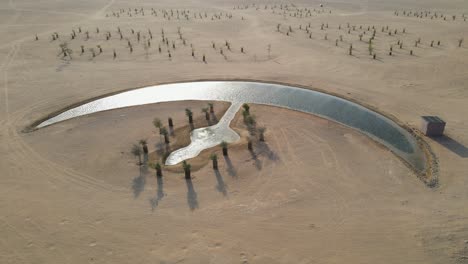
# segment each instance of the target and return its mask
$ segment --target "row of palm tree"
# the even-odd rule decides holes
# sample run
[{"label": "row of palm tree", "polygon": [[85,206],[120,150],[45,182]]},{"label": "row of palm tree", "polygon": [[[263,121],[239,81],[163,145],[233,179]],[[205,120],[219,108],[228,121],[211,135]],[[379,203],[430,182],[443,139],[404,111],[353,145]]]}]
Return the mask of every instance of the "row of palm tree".
[{"label": "row of palm tree", "polygon": [[[170,142],[169,137],[169,133],[166,127],[163,126],[161,120],[157,118],[156,118],[154,119],[153,120],[153,124],[159,131],[160,136],[162,135],[164,138],[164,142],[167,144],[171,143]],[[173,125],[172,118],[169,117],[168,119],[168,123],[169,127],[172,127]]]},{"label": "row of palm tree", "polygon": [[[147,156],[149,154],[147,140],[142,138],[138,143],[132,146],[131,153],[138,158],[138,166],[144,165],[141,157],[143,155]],[[167,129],[165,128],[160,119],[154,117],[153,122],[154,127],[159,130],[159,134],[164,136],[164,140],[166,144],[170,143]],[[250,107],[247,103],[242,105],[243,111],[245,118],[245,122],[251,125],[249,118],[253,118],[250,114]],[[187,161],[183,161],[182,165],[186,179],[191,179],[191,165]],[[202,112],[205,113],[206,120],[209,120],[209,112],[214,113],[214,107],[212,103],[209,103],[207,107],[202,108]],[[149,166],[156,170],[156,177],[162,177],[162,167],[159,162],[155,164],[150,164]],[[220,144],[222,151],[223,156],[227,157],[229,155],[228,150],[228,142],[222,141]],[[214,153],[209,156],[212,161],[212,165],[213,169],[218,170],[218,156]],[[264,134],[267,128],[261,127],[257,129],[259,137],[259,141],[265,141]],[[188,108],[185,109],[186,114],[189,119],[189,123],[192,124],[193,122],[193,112]],[[249,137],[247,146],[249,151],[253,151],[253,144],[252,139],[253,138]],[[173,128],[173,121],[171,117],[168,117],[168,123],[169,127]]]},{"label": "row of palm tree", "polygon": [[[185,179],[191,179],[191,164],[184,160],[182,163],[182,167],[184,171]],[[141,156],[141,152],[142,148],[138,144],[134,144],[132,148],[132,153],[139,158],[139,164],[142,165]],[[162,177],[162,167],[159,162],[155,164],[149,164],[156,172],[156,177]],[[210,160],[212,161],[212,167],[214,170],[218,170],[218,157],[216,153],[212,153],[210,156]],[[220,145],[222,149],[223,156],[228,156],[228,143],[225,141],[221,141]],[[143,148],[143,152],[147,154],[148,152],[146,145],[146,140],[140,140],[140,144]],[[248,142],[248,150],[253,152],[253,145],[252,138],[249,137]],[[260,133],[260,141],[264,141],[264,136],[265,128],[259,129]],[[146,146],[146,151],[145,149]]]},{"label": "row of palm tree", "polygon": [[143,163],[141,157],[143,155],[147,156],[149,152],[148,150],[147,141],[146,139],[142,139],[138,141],[138,144],[133,144],[132,148],[131,149],[131,153],[138,158],[138,164],[139,166],[143,165]]},{"label": "row of palm tree", "polygon": [[[375,39],[377,32],[375,25],[366,27],[360,24],[359,30],[363,30],[358,35],[360,41],[367,42],[363,38],[366,33],[369,32],[370,36],[368,40],[369,46],[368,45],[369,55],[374,59],[378,58],[376,52],[375,54],[372,41]],[[401,30],[396,29],[392,29],[388,26],[382,26],[381,32],[387,32],[386,36],[387,35],[391,36],[395,36],[400,33],[401,34],[407,34],[406,27]],[[301,23],[299,26],[299,30],[305,30],[310,39],[312,36],[312,32],[308,30],[311,28],[311,22],[303,28]],[[349,35],[352,31],[356,31],[358,30],[356,25],[351,25],[348,22],[346,29]],[[343,42],[343,35],[340,35],[339,38],[335,39],[335,46],[339,46],[339,42]],[[348,55],[353,55],[354,49],[351,43],[347,51]],[[287,36],[294,32],[292,27],[290,25],[289,28],[285,31]],[[419,44],[421,44],[421,37],[414,41],[414,47],[418,47]],[[281,30],[281,24],[276,24],[276,32],[284,33]],[[463,42],[463,38],[458,38],[458,47],[462,47]],[[398,45],[400,49],[403,49],[403,42],[398,39]],[[324,27],[328,29],[328,24],[321,23],[321,30],[324,30]],[[434,47],[436,42],[433,39],[430,43],[430,47]],[[388,55],[392,56],[394,53],[392,49],[390,49]],[[338,27],[339,30],[346,28],[340,24]],[[328,34],[325,34],[323,39],[328,40]],[[409,50],[409,55],[414,55],[413,50]],[[441,46],[441,40],[437,41],[437,46]]]},{"label": "row of palm tree", "polygon": [[250,106],[247,104],[243,104],[242,109],[243,107],[243,109],[242,113],[244,122],[246,125],[251,135],[253,135],[257,132],[259,140],[260,141],[265,141],[264,134],[267,128],[263,127],[256,127],[256,120],[255,116],[251,114],[250,110]]},{"label": "row of palm tree", "polygon": [[[214,113],[214,104],[212,103],[208,103],[207,106],[202,108],[201,111],[205,115],[205,119],[208,121],[210,121],[210,113]],[[193,113],[191,109],[190,108],[186,108],[185,111],[185,113],[188,119],[189,124],[193,124]]]}]

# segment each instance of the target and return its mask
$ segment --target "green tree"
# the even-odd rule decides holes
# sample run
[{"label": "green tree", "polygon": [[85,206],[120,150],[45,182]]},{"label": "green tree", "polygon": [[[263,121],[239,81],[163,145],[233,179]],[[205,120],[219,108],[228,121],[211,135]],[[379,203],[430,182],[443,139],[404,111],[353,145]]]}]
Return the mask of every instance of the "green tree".
[{"label": "green tree", "polygon": [[164,137],[164,140],[166,144],[169,144],[170,142],[168,134],[168,130],[164,127],[161,128],[161,133]]},{"label": "green tree", "polygon": [[154,120],[153,118],[153,126],[159,130],[159,134],[162,135],[161,131],[162,125],[161,120],[159,118],[155,118]]},{"label": "green tree", "polygon": [[147,140],[143,139],[142,138],[139,142],[139,143],[142,147],[143,151],[144,154],[148,154]]},{"label": "green tree", "polygon": [[155,169],[156,173],[156,175],[158,178],[163,176],[162,173],[162,167],[159,162],[155,164],[151,164],[150,167],[153,167],[151,168]]},{"label": "green tree", "polygon": [[185,174],[185,179],[191,179],[191,165],[184,160],[182,164],[183,169]]},{"label": "green tree", "polygon": [[210,120],[209,109],[208,107],[205,107],[204,109],[203,107],[201,111],[203,111],[201,112],[205,114],[205,118],[208,122]]},{"label": "green tree", "polygon": [[187,108],[185,110],[186,115],[188,118],[190,124],[193,124],[193,111],[192,113],[191,109]]},{"label": "green tree", "polygon": [[70,59],[72,59],[71,55],[73,51],[68,47],[68,43],[66,42],[62,42],[64,43],[59,44],[60,50],[60,54],[62,54],[64,58],[67,57]]},{"label": "green tree", "polygon": [[250,113],[250,106],[248,104],[244,103],[242,106],[246,113],[247,112],[249,115]]},{"label": "green tree", "polygon": [[223,156],[228,156],[228,143],[226,141],[222,141],[220,144],[220,145],[222,148]]},{"label": "green tree", "polygon": [[169,127],[173,127],[174,125],[173,124],[173,120],[170,116],[168,119],[168,125]]},{"label": "green tree", "polygon": [[214,170],[217,170],[218,168],[218,158],[216,154],[214,153],[210,155],[210,159],[212,160],[212,166]]}]

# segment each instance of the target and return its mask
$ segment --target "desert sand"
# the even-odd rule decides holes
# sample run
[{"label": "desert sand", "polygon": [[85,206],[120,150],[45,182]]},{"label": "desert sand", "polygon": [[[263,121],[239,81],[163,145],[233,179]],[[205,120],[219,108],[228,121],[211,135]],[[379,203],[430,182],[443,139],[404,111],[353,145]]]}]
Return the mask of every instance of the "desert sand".
[{"label": "desert sand", "polygon": [[[0,228],[0,263],[442,263],[468,263],[468,182],[466,177],[468,170],[468,42],[468,3],[461,1],[382,1],[297,1],[291,2],[181,1],[19,1],[0,1]],[[227,161],[220,154],[220,172],[213,171],[209,163],[194,171],[192,181],[185,181],[181,172],[165,169],[163,178],[158,180],[153,170],[139,168],[130,152],[131,145],[142,138],[148,138],[151,152],[160,139],[151,123],[154,118],[174,117],[176,128],[187,124],[183,109],[190,106],[198,118],[207,102],[177,102],[135,107],[99,113],[67,121],[26,133],[25,128],[50,114],[92,98],[144,86],[190,80],[253,80],[293,84],[342,96],[377,110],[412,128],[418,128],[421,115],[438,115],[447,122],[445,137],[425,138],[439,161],[438,186],[430,189],[391,152],[357,131],[311,115],[267,106],[251,106],[259,124],[267,128],[265,144],[254,143],[255,156],[248,152],[243,141],[233,146]],[[368,42],[374,25],[376,33],[370,56]],[[60,45],[65,42],[68,54],[64,57]],[[169,43],[162,43],[162,30]],[[238,120],[231,125],[242,127]]]}]

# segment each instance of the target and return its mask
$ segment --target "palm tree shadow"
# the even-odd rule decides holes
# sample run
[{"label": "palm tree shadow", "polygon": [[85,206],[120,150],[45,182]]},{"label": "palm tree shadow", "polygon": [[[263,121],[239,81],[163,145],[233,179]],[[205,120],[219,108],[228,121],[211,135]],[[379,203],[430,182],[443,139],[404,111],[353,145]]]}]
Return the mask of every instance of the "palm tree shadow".
[{"label": "palm tree shadow", "polygon": [[449,150],[457,155],[462,158],[468,158],[468,148],[459,142],[446,135],[442,135],[444,136],[437,137],[433,137],[432,139]]},{"label": "palm tree shadow", "polygon": [[163,155],[165,150],[165,146],[166,144],[164,142],[160,141],[156,143],[155,144],[156,153],[159,155]]},{"label": "palm tree shadow", "polygon": [[144,161],[143,163],[140,167],[141,174],[145,175],[148,174],[148,164],[145,162],[148,160]]},{"label": "palm tree shadow", "polygon": [[224,156],[225,161],[227,166],[227,171],[229,175],[233,177],[237,176],[237,174],[235,168],[233,166],[229,156]]},{"label": "palm tree shadow", "polygon": [[254,150],[249,150],[250,154],[251,154],[252,158],[254,161],[255,167],[258,169],[256,170],[261,170],[262,168],[262,164]]},{"label": "palm tree shadow", "polygon": [[215,173],[217,181],[217,187],[216,185],[217,190],[223,194],[225,196],[227,196],[227,191],[226,186],[222,177],[221,173],[216,168]]},{"label": "palm tree shadow", "polygon": [[170,153],[171,152],[171,148],[170,144],[165,144],[164,148],[165,152],[166,153]]},{"label": "palm tree shadow", "polygon": [[258,151],[259,149],[259,154],[265,154],[268,159],[274,161],[279,161],[279,157],[275,152],[270,149],[267,143],[263,142],[259,142],[257,146]]},{"label": "palm tree shadow", "polygon": [[135,177],[132,181],[132,186],[134,197],[135,198],[137,198],[141,193],[144,189],[146,182],[146,178],[145,174],[141,173],[144,172],[141,170],[143,170],[140,166],[140,172],[139,176]]},{"label": "palm tree shadow", "polygon": [[216,124],[218,121],[218,119],[215,113],[213,112],[214,113],[210,113],[212,121],[213,120]]},{"label": "palm tree shadow", "polygon": [[162,177],[157,177],[157,192],[156,196],[150,199],[150,203],[152,208],[152,212],[156,208],[164,196],[164,190],[163,181]]},{"label": "palm tree shadow", "polygon": [[192,211],[198,208],[199,207],[197,198],[197,194],[193,186],[192,180],[190,179],[186,179],[187,191],[187,202],[189,206],[189,207]]}]

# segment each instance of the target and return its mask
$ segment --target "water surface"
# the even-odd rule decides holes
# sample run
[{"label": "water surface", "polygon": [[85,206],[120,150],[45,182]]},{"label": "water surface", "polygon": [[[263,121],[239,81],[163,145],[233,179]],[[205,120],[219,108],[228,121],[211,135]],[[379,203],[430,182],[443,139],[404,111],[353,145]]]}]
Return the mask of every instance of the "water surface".
[{"label": "water surface", "polygon": [[[358,130],[384,145],[410,164],[416,171],[423,171],[425,167],[425,158],[423,153],[419,148],[415,138],[408,132],[389,119],[371,110],[350,101],[331,95],[315,91],[284,85],[253,82],[229,81],[207,81],[203,82],[194,82],[167,84],[148,87],[125,92],[92,101],[63,112],[39,124],[37,128],[45,127],[54,123],[97,112],[125,107],[155,103],[186,100],[215,100],[231,102],[234,106],[246,103],[264,104],[292,109],[317,115],[342,124]],[[184,157],[192,156],[200,150],[210,147],[221,138],[225,137],[235,139],[232,130],[226,128],[233,116],[232,112],[228,111],[228,116],[222,118],[220,123],[216,126],[193,131],[192,140],[198,138],[193,146],[178,153],[171,157],[171,163],[180,160]]]}]

